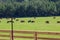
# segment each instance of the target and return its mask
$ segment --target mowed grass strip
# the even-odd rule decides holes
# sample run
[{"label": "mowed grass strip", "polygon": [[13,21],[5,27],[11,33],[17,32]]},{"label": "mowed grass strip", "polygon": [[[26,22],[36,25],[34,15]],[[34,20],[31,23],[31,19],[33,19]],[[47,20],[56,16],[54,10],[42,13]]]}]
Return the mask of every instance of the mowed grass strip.
[{"label": "mowed grass strip", "polygon": [[52,35],[42,34],[38,34],[38,37],[42,37],[49,38],[60,38],[60,35]]},{"label": "mowed grass strip", "polygon": [[22,38],[16,38],[13,40],[34,40],[34,39]]},{"label": "mowed grass strip", "polygon": [[7,35],[5,34],[10,35],[10,33],[0,32],[0,34]]},{"label": "mowed grass strip", "polygon": [[26,34],[22,33],[14,33],[14,36],[34,36],[34,34],[30,34],[24,33]]},{"label": "mowed grass strip", "polygon": [[0,39],[6,39],[10,40],[10,38],[8,37],[0,37]]}]

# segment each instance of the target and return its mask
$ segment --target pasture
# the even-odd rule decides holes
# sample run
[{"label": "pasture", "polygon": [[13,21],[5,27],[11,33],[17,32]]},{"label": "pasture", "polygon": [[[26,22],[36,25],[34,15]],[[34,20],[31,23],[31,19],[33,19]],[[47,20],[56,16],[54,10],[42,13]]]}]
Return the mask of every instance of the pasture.
[{"label": "pasture", "polygon": [[[23,30],[24,32],[24,30],[29,31],[39,31],[37,32],[44,31],[50,31],[55,32],[53,31],[58,32],[60,32],[60,17],[56,17],[54,20],[53,17],[35,17],[37,18],[32,17],[30,18],[17,18],[12,21],[14,21],[13,26],[14,26],[13,29],[16,30],[21,30],[19,31]],[[9,19],[3,18],[1,20],[0,18],[1,23],[0,21],[0,30],[11,30],[11,23],[9,22],[8,24],[7,21],[10,21],[10,17]],[[60,35],[55,35],[57,36],[53,35],[49,35],[43,34],[45,35],[39,34],[41,35],[37,35],[39,36],[52,38],[52,37],[56,38],[60,38]],[[20,34],[16,33],[16,34],[13,35],[20,35],[31,36],[35,36],[31,34]],[[33,39],[27,39],[17,38],[14,40],[35,40]],[[0,34],[2,34],[1,31]],[[5,34],[4,32],[3,34]],[[10,34],[9,32],[8,34]]]}]

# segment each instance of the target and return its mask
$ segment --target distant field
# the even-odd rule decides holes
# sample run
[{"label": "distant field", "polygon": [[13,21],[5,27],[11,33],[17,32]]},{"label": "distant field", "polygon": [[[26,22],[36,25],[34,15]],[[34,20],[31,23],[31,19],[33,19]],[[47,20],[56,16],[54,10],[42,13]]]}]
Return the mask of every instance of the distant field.
[{"label": "distant field", "polygon": [[[35,20],[32,16],[32,18],[17,18],[14,20],[14,30],[33,30],[46,31],[60,31],[60,23],[57,23],[57,21],[60,21],[60,17],[56,17],[56,19],[53,19],[53,17],[37,17]],[[7,19],[3,18],[4,19],[0,19],[1,23],[0,21],[0,29],[8,29],[6,30],[11,29],[11,24],[6,22],[10,20],[11,19]],[[36,21],[33,23],[28,23],[29,19],[30,20]],[[22,20],[26,21],[23,23],[19,22]],[[47,21],[51,22],[49,23],[44,23]],[[20,20],[18,21],[16,21],[16,19]]]},{"label": "distant field", "polygon": [[[53,17],[36,17],[35,20],[32,16],[31,18],[16,18],[14,21],[14,30],[26,30],[39,31],[60,31],[60,23],[57,23],[57,21],[60,21],[60,17],[56,17],[56,19],[53,19]],[[4,29],[8,30],[11,30],[11,24],[6,22],[10,20],[11,19],[2,18],[4,19],[0,19],[1,23],[0,21],[0,30],[6,30]],[[34,23],[30,23],[32,22],[28,23],[29,20],[35,21]],[[26,22],[19,22],[21,21],[22,21],[22,20]],[[49,21],[49,23],[46,23],[46,21]],[[18,19],[19,21],[15,21]],[[20,39],[16,39],[14,40],[18,40]],[[21,40],[23,40],[22,38]],[[32,38],[31,40],[33,40]],[[58,37],[59,37],[59,36],[58,35]],[[27,39],[26,38],[26,40],[27,40]]]}]

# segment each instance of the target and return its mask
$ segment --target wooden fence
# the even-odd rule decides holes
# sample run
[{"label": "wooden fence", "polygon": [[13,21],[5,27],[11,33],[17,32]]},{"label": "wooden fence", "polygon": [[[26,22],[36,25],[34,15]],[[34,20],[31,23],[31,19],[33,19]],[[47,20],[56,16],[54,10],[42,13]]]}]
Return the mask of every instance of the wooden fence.
[{"label": "wooden fence", "polygon": [[[51,38],[43,37],[39,37],[36,35],[41,34],[54,35],[60,35],[60,32],[42,32],[30,31],[18,31],[14,30],[13,33],[17,33],[30,34],[34,34],[33,38],[32,36],[17,36],[13,35],[14,38],[27,38],[36,40],[40,39],[47,40],[60,40],[60,38]],[[0,32],[5,33],[10,33],[12,31],[8,30],[0,30]],[[12,37],[9,35],[3,34],[5,35],[0,34],[0,37]],[[3,40],[9,40],[7,39],[0,39]]]}]

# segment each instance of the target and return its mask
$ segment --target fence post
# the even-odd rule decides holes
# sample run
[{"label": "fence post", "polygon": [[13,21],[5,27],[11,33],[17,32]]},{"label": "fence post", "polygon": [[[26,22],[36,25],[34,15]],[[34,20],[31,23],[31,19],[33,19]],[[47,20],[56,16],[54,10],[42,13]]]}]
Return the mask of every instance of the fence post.
[{"label": "fence post", "polygon": [[11,18],[11,31],[9,32],[11,32],[10,36],[10,40],[14,40],[13,33],[13,18]]},{"label": "fence post", "polygon": [[35,40],[39,39],[37,37],[37,32],[34,33],[35,37],[34,35],[34,40]]}]

